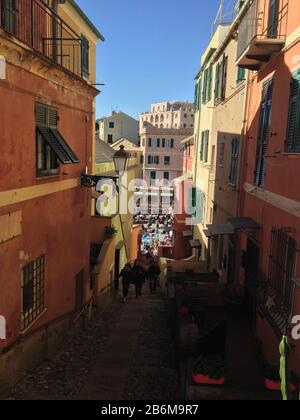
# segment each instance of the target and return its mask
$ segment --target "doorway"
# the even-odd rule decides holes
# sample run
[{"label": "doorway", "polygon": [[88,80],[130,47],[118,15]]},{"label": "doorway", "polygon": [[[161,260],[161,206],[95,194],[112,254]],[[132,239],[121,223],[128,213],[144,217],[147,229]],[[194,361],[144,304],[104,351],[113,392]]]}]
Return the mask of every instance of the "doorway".
[{"label": "doorway", "polygon": [[247,319],[251,325],[254,331],[256,330],[257,308],[257,298],[259,267],[259,258],[260,250],[259,245],[250,238],[248,238],[247,245],[246,261],[245,274],[245,314]]}]

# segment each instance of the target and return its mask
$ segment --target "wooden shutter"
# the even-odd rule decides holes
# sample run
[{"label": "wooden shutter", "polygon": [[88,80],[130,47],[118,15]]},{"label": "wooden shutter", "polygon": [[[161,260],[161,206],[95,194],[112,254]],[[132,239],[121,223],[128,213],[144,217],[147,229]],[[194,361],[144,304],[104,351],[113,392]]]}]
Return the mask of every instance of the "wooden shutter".
[{"label": "wooden shutter", "polygon": [[220,70],[221,68],[219,62],[216,67],[216,74],[215,85],[215,89],[214,93],[215,99],[216,101],[219,97],[219,93],[220,79]]},{"label": "wooden shutter", "polygon": [[211,64],[209,68],[208,85],[208,87],[207,100],[210,101],[212,97],[212,85],[213,69],[213,65]]},{"label": "wooden shutter", "polygon": [[200,160],[203,161],[204,151],[204,138],[205,132],[202,132],[201,137],[201,141],[200,156]]},{"label": "wooden shutter", "polygon": [[223,101],[226,97],[226,93],[227,77],[227,75],[228,59],[229,58],[224,55],[222,63],[222,76],[221,93],[221,98]]},{"label": "wooden shutter", "polygon": [[237,138],[232,140],[232,149],[231,162],[231,166],[229,178],[229,182],[233,185],[235,185],[237,180],[238,163],[239,151],[239,138],[238,140]]},{"label": "wooden shutter", "polygon": [[208,74],[208,69],[206,69],[204,73],[203,91],[202,102],[204,103],[206,103],[207,97]]},{"label": "wooden shutter", "polygon": [[269,79],[264,85],[263,90],[261,110],[259,131],[257,149],[256,167],[255,174],[255,184],[260,187],[263,187],[265,183],[266,169],[267,163],[266,158],[268,150],[269,139],[269,135],[271,116],[272,105],[273,83],[273,79]]},{"label": "wooden shutter", "polygon": [[300,69],[293,74],[293,78],[291,84],[291,89],[290,100],[288,121],[287,136],[285,147],[286,152],[291,153],[300,153]]},{"label": "wooden shutter", "polygon": [[279,13],[279,0],[270,0],[269,16],[268,25],[268,37],[271,38],[277,38],[278,34]]},{"label": "wooden shutter", "polygon": [[86,77],[90,76],[89,75],[89,42],[87,38],[85,36],[81,35],[81,43],[82,67],[82,75]]},{"label": "wooden shutter", "polygon": [[204,158],[205,162],[208,162],[209,146],[209,131],[207,131],[203,134],[205,134],[205,149]]}]

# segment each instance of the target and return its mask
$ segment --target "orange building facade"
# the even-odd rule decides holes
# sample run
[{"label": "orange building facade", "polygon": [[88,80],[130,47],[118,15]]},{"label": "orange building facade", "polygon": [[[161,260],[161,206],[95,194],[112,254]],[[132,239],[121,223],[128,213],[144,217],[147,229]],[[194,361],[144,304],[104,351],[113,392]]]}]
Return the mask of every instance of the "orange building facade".
[{"label": "orange building facade", "polygon": [[[90,191],[81,187],[81,173],[92,173],[93,151],[95,128],[95,97],[99,93],[92,85],[95,81],[95,57],[90,56],[100,35],[74,2],[68,1],[55,10],[43,2],[22,0],[16,6],[15,2],[2,2],[0,30],[0,109],[1,140],[0,145],[0,314],[5,320],[5,339],[0,339],[0,388],[5,387],[54,348],[73,322],[74,315],[84,307],[91,297],[91,291],[89,277],[91,205]],[[69,16],[68,23],[61,19],[60,14]],[[75,32],[71,27],[72,23],[80,32]],[[28,30],[34,29],[30,38]],[[33,23],[38,17],[39,25]],[[49,24],[53,29],[49,35]]]},{"label": "orange building facade", "polygon": [[[250,70],[248,102],[247,125],[240,211],[240,215],[254,220],[258,225],[253,229],[243,229],[241,233],[241,264],[243,268],[240,275],[244,283],[248,314],[253,326],[262,342],[264,354],[268,362],[274,365],[279,365],[279,343],[283,335],[289,335],[293,343],[290,357],[291,369],[300,375],[300,341],[292,340],[293,317],[300,314],[300,266],[299,261],[300,239],[300,192],[299,188],[300,160],[300,11],[298,0],[258,0],[245,3],[239,30],[238,65]],[[255,23],[249,28],[250,16]]]}]

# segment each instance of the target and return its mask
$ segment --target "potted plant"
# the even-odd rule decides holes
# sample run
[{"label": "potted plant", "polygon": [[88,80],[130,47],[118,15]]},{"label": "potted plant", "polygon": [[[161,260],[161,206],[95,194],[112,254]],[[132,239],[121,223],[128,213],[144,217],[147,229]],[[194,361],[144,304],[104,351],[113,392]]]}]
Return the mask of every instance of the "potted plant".
[{"label": "potted plant", "polygon": [[117,230],[112,226],[106,226],[105,229],[105,234],[107,238],[112,238],[117,232]]},{"label": "potted plant", "polygon": [[[272,391],[281,391],[280,367],[270,365],[266,363],[263,368],[264,384],[266,389]],[[297,386],[294,384],[297,382],[294,374],[291,375],[291,379],[290,388],[293,393],[297,390]]]},{"label": "potted plant", "polygon": [[218,355],[210,355],[208,356],[200,355],[195,362],[193,367],[192,378],[194,383],[218,386],[223,386],[225,383],[225,379],[224,375],[225,371],[225,363],[223,359]]}]

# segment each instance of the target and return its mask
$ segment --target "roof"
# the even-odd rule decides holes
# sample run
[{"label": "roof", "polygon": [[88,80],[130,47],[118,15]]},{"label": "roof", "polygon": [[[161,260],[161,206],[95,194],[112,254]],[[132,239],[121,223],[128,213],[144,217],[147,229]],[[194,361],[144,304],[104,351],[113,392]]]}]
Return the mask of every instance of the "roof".
[{"label": "roof", "polygon": [[112,113],[110,115],[101,117],[96,121],[104,121],[108,119],[112,119],[115,116],[123,116],[127,118],[132,120],[138,124],[139,124],[139,121],[131,116],[121,111],[112,111]]},{"label": "roof", "polygon": [[100,139],[96,139],[96,164],[113,162],[113,159],[115,152],[107,143]]},{"label": "roof", "polygon": [[83,19],[86,23],[99,38],[100,40],[105,41],[105,39],[103,36],[95,26],[86,15],[76,2],[75,0],[69,0],[70,3],[75,9],[78,13]]},{"label": "roof", "polygon": [[124,138],[122,138],[113,144],[112,147],[114,150],[120,148],[118,147],[122,145],[124,146],[126,151],[142,152],[143,150],[144,149],[140,147],[136,145],[136,144],[129,140]]}]

